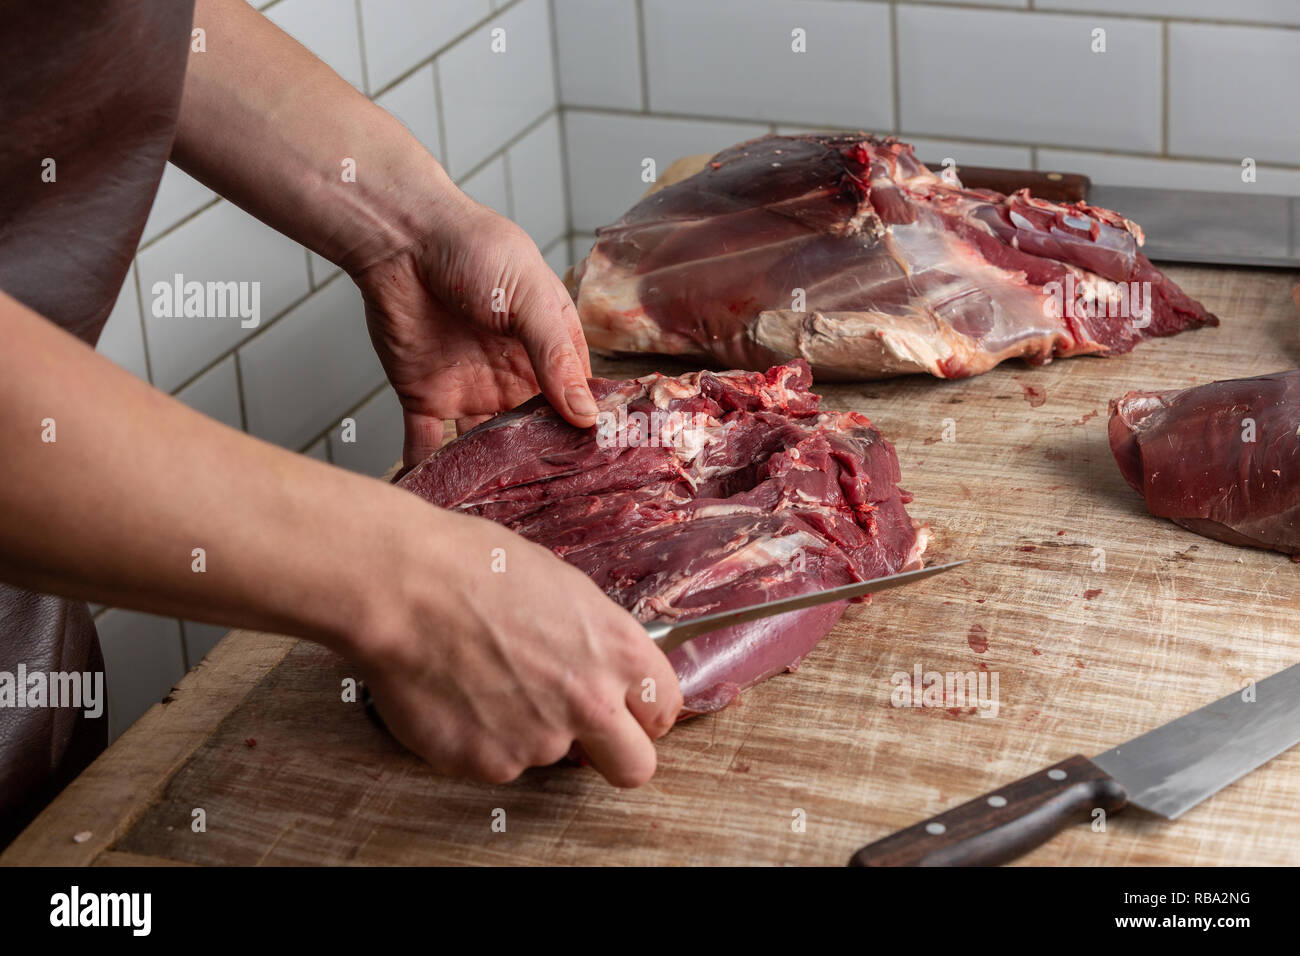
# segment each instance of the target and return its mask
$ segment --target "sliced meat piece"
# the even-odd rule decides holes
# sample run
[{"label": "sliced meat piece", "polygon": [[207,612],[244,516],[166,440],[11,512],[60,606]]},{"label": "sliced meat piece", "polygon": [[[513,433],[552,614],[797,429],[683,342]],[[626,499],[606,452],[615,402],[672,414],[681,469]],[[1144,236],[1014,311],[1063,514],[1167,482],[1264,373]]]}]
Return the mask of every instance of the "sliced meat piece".
[{"label": "sliced meat piece", "polygon": [[1251,378],[1223,381],[1187,389],[1158,392],[1133,391],[1110,403],[1109,439],[1113,453],[1127,482],[1144,496],[1151,514],[1165,517],[1196,533],[1232,544],[1270,549],[1300,556],[1300,369]]},{"label": "sliced meat piece", "polygon": [[1080,203],[1060,206],[1028,195],[964,189],[925,168],[906,143],[857,135],[767,136],[724,150],[692,176],[650,193],[615,224],[598,230],[598,241],[572,277],[576,302],[591,347],[608,352],[666,354],[755,369],[799,357],[808,360],[819,377],[870,379],[920,371],[951,379],[978,374],[1013,356],[1038,364],[1069,355],[1125,353],[1143,339],[1218,322],[1140,253],[1141,229],[1114,212]]},{"label": "sliced meat piece", "polygon": [[[548,548],[580,569],[641,621],[684,619],[919,567],[927,532],[908,517],[895,450],[862,414],[819,411],[807,364],[800,362],[762,372],[702,372],[672,377],[656,374],[628,381],[591,380],[600,411],[598,426],[583,431],[566,423],[539,397],[484,424],[440,449],[401,480],[400,485],[438,505],[493,520]],[[843,603],[808,609],[703,635],[669,654],[681,684],[687,714],[718,710],[746,688],[795,665],[825,636],[846,608]]]}]

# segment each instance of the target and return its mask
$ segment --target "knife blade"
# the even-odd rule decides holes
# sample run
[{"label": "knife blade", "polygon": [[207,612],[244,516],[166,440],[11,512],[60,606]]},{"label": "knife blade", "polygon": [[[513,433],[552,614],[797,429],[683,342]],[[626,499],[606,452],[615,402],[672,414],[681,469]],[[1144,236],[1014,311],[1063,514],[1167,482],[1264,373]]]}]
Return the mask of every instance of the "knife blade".
[{"label": "knife blade", "polygon": [[1296,268],[1300,263],[1295,225],[1300,223],[1300,207],[1292,197],[1265,194],[1188,191],[1095,185],[1088,190],[1088,203],[1114,210],[1142,227],[1147,239],[1141,250],[1152,261]]},{"label": "knife blade", "polygon": [[650,636],[666,654],[697,635],[733,625],[827,603],[850,599],[915,582],[947,571],[965,564],[965,559],[837,587],[730,610],[679,622],[669,621],[651,621],[643,625]]},{"label": "knife blade", "polygon": [[1251,700],[1240,690],[1090,759],[1079,755],[861,848],[849,863],[855,866],[916,865],[995,865],[1008,861],[1046,842],[1068,824],[1094,816],[1098,808],[1110,815],[1131,804],[1171,820],[1300,742],[1300,667],[1298,663],[1257,683]]}]

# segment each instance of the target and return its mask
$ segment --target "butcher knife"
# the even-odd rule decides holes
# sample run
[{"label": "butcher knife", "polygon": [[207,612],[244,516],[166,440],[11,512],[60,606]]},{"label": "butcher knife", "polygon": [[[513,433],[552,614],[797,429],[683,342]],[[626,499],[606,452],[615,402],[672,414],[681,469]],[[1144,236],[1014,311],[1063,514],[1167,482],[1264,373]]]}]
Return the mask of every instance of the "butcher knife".
[{"label": "butcher knife", "polygon": [[848,600],[921,580],[964,565],[966,560],[953,562],[886,576],[833,588],[730,610],[679,622],[667,621],[651,621],[642,626],[665,654],[698,635],[734,625],[827,603]]},{"label": "butcher knife", "polygon": [[[1059,202],[1085,200],[1092,205],[1112,209],[1141,226],[1147,240],[1141,250],[1151,260],[1161,262],[1300,268],[1300,201],[1292,197],[1255,192],[1253,185],[1240,192],[1214,192],[1099,185],[1080,174],[958,165],[955,172],[964,186],[1010,193],[1025,187],[1036,197]],[[942,164],[927,164],[931,169],[941,170]],[[1228,174],[1238,175],[1234,166]]]},{"label": "butcher knife", "polygon": [[1236,692],[1090,759],[1078,754],[1055,765],[862,848],[850,859],[851,866],[941,866],[1002,864],[1042,844],[1071,823],[1097,818],[1098,809],[1109,815],[1131,805],[1171,820],[1300,742],[1300,667],[1298,663],[1265,679],[1250,690]]}]

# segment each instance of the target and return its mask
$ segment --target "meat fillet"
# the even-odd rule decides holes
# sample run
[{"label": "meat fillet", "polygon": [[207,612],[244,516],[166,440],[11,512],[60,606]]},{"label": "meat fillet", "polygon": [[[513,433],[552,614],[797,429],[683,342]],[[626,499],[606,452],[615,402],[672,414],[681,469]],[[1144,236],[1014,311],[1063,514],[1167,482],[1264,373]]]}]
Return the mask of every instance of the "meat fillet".
[{"label": "meat fillet", "polygon": [[1141,228],[1114,212],[1082,203],[1059,205],[1029,196],[967,189],[926,169],[906,143],[857,135],[768,136],[724,150],[693,175],[649,194],[616,223],[599,230],[595,245],[570,282],[590,346],[611,353],[657,353],[754,369],[803,357],[820,377],[864,380],[923,371],[945,379],[976,375],[1013,356],[1039,365],[1055,357],[1126,352],[1147,337],[1167,335],[1218,321],[1141,255]]},{"label": "meat fillet", "polygon": [[1133,391],[1110,403],[1109,437],[1112,450],[1126,481],[1144,496],[1151,514],[1165,517],[1196,533],[1232,544],[1265,548],[1300,556],[1300,369],[1251,378],[1223,381],[1181,390],[1154,392]]},{"label": "meat fillet", "polygon": [[[543,545],[590,576],[608,595],[642,621],[684,619],[919,567],[927,532],[909,518],[895,450],[861,414],[819,411],[807,364],[799,362],[762,372],[702,372],[672,377],[655,374],[627,381],[591,380],[600,411],[598,426],[583,431],[568,424],[540,397],[483,424],[439,450],[402,479],[400,485],[440,506],[496,521]],[[685,698],[684,715],[721,709],[748,687],[796,665],[827,634],[847,606],[843,603],[816,607],[703,635],[670,653]]]}]

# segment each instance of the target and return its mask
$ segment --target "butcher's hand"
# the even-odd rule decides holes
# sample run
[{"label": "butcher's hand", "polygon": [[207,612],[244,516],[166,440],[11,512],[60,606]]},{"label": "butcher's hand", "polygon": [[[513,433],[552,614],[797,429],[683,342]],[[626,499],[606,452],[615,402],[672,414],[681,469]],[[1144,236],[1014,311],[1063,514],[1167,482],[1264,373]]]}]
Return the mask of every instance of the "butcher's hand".
[{"label": "butcher's hand", "polygon": [[597,409],[586,380],[591,374],[587,350],[574,305],[561,280],[546,263],[536,245],[520,227],[447,185],[436,218],[408,244],[352,276],[363,293],[370,336],[404,411],[404,464],[413,467],[441,445],[444,419],[455,419],[461,432],[498,412],[515,406],[541,391],[565,418],[582,428],[596,423]]},{"label": "butcher's hand", "polygon": [[[381,712],[397,737],[439,769],[491,781],[509,780],[530,765],[551,763],[578,741],[598,769],[617,785],[637,785],[648,779],[656,765],[651,739],[666,731],[682,704],[676,679],[666,658],[634,619],[575,568],[497,524],[434,507],[403,489],[289,452],[208,419],[117,366],[0,291],[0,508],[0,581],[127,609],[310,638],[345,656],[371,685]],[[58,423],[58,441],[44,441],[43,428]],[[86,475],[94,475],[95,493],[87,494]]]},{"label": "butcher's hand", "polygon": [[563,285],[522,229],[461,193],[443,167],[396,119],[375,105],[242,0],[198,0],[194,21],[207,29],[207,50],[191,54],[171,160],[224,196],[341,267],[357,282],[364,296],[370,335],[405,412],[404,463],[413,466],[438,447],[444,418],[465,427],[542,392],[567,420],[583,428],[594,424],[597,411],[585,381],[591,370],[576,311]]},{"label": "butcher's hand", "polygon": [[[648,781],[656,768],[655,750],[651,742],[669,730],[683,702],[673,669],[639,624],[584,575],[543,548],[482,519],[439,512],[439,535],[425,537],[425,559],[412,555],[397,593],[379,591],[383,622],[355,655],[388,728],[410,749],[445,772],[493,783],[511,781],[527,767],[548,765],[564,757],[576,740],[594,765],[613,785],[635,787]],[[452,563],[459,569],[430,586],[436,572]]]}]

